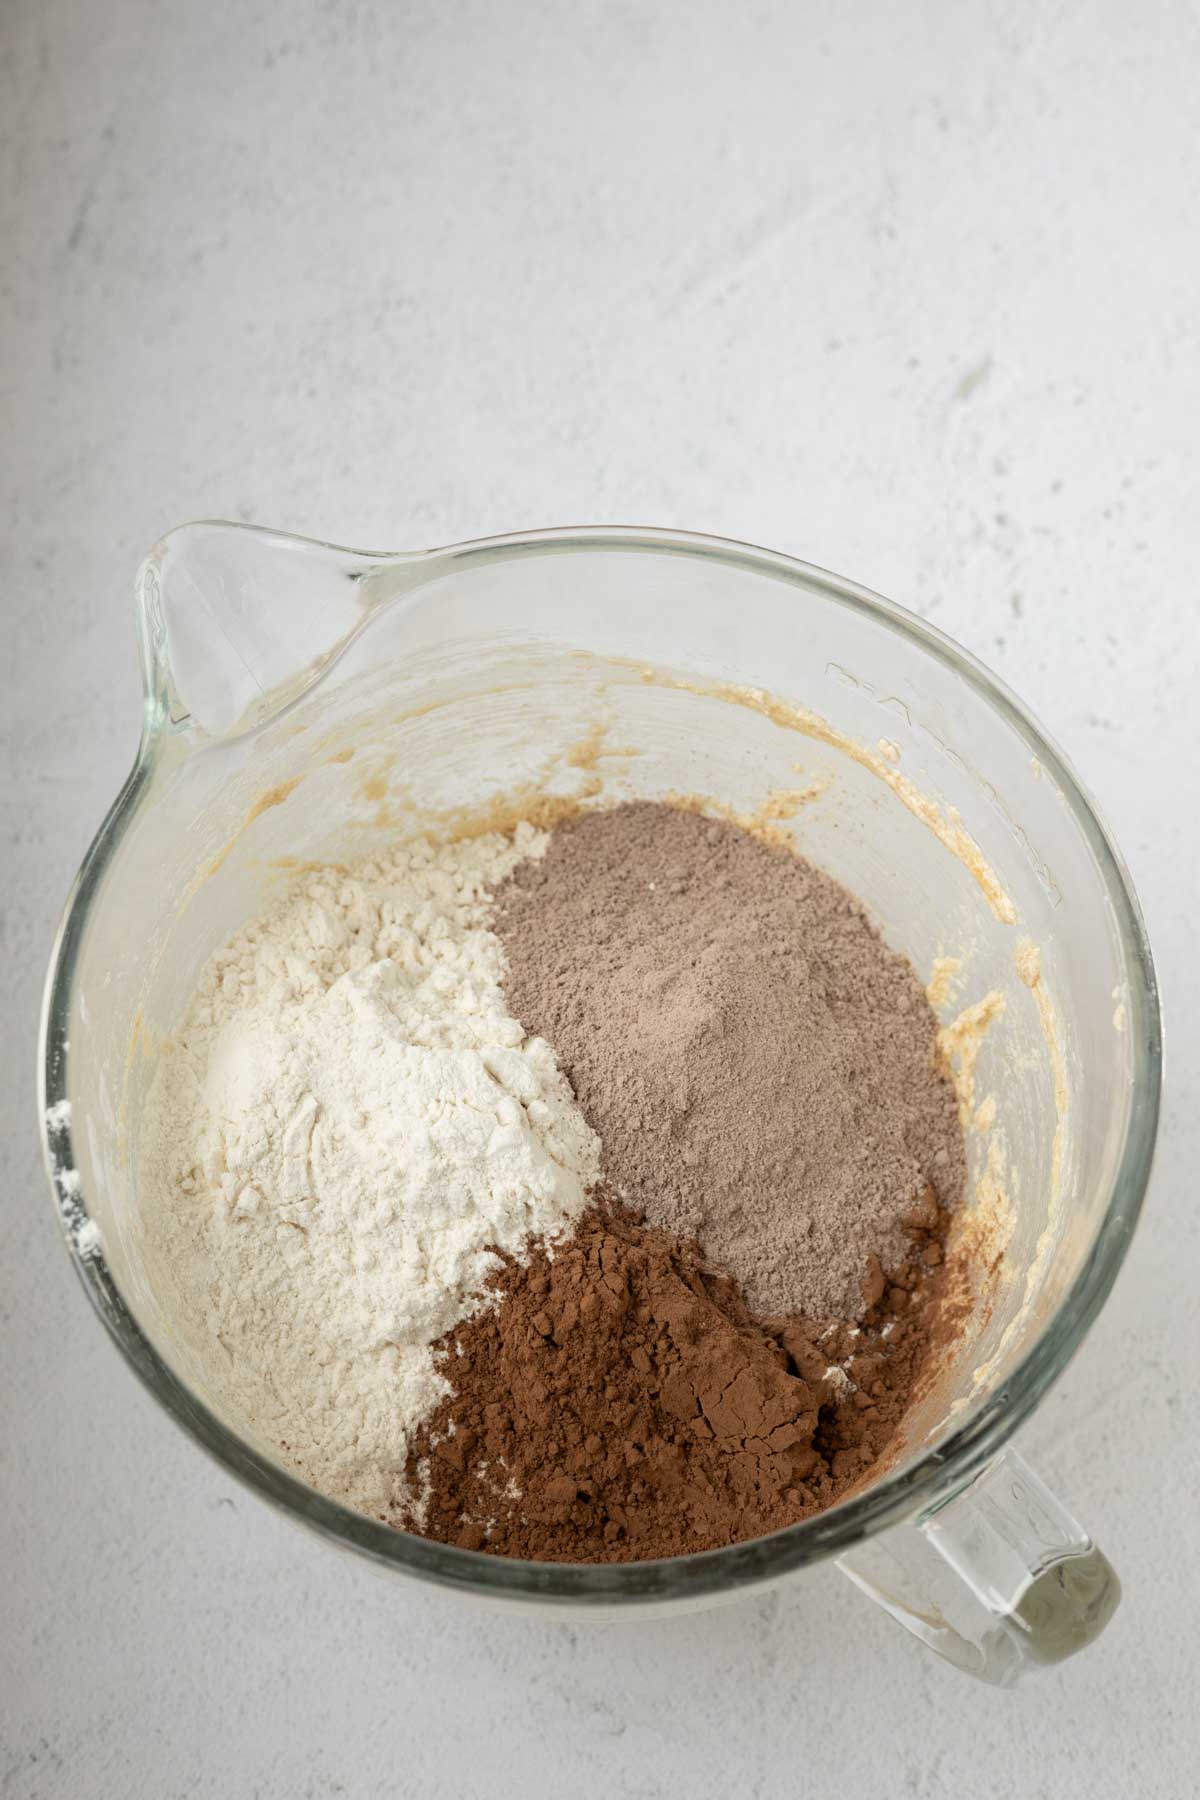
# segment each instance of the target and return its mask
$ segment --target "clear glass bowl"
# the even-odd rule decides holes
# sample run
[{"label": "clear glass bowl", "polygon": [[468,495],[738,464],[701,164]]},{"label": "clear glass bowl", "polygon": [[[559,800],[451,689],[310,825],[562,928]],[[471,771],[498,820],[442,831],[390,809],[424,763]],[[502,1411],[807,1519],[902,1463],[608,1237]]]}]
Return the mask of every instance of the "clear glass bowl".
[{"label": "clear glass bowl", "polygon": [[[903,610],[851,583],[779,555],[692,534],[611,528],[530,533],[421,553],[363,555],[247,527],[184,526],[155,548],[138,581],[146,721],[136,765],[80,869],[53,952],[44,1013],[42,1092],[48,1165],[77,1270],[107,1330],[157,1400],[220,1462],[285,1512],[385,1566],[470,1595],[603,1611],[710,1601],[832,1556],[925,1640],[990,1679],[1004,1680],[1093,1636],[1115,1603],[1116,1579],[1082,1532],[1003,1447],[1070,1358],[1110,1290],[1143,1200],[1160,1106],[1161,1034],[1154,970],[1142,920],[1122,860],[1064,758],[1011,694],[962,649]],[[991,1315],[915,1423],[911,1445],[893,1472],[830,1511],[764,1539],[680,1559],[595,1567],[517,1562],[432,1543],[346,1510],[292,1478],[248,1432],[233,1429],[174,1333],[143,1265],[134,1171],[139,1111],[158,1036],[171,1030],[207,956],[286,874],[276,859],[361,855],[401,830],[413,806],[446,810],[542,777],[555,758],[559,786],[605,784],[604,794],[695,791],[749,812],[772,790],[817,788],[792,821],[800,848],[864,898],[889,939],[926,972],[939,954],[963,955],[963,1000],[1000,988],[1008,1006],[979,1053],[978,1092],[996,1094],[1007,1156],[1000,1178],[1014,1222]],[[1043,980],[1032,988],[1014,973],[1019,942],[1037,945]],[[985,1140],[970,1133],[979,1177]]]}]

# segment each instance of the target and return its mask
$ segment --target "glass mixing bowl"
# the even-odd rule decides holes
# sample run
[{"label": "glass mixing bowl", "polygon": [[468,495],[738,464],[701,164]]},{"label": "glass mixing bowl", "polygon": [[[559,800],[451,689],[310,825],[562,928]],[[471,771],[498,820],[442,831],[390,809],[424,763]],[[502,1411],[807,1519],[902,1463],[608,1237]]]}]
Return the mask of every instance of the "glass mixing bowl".
[{"label": "glass mixing bowl", "polygon": [[[138,592],[146,719],[136,765],[82,865],[55,944],[43,1016],[42,1111],[48,1165],[75,1266],[107,1330],[153,1394],[193,1437],[257,1492],[325,1536],[392,1569],[477,1597],[599,1613],[707,1603],[832,1558],[934,1649],[990,1681],[1007,1682],[1090,1641],[1112,1613],[1120,1589],[1106,1558],[1005,1444],[1070,1358],[1109,1292],[1143,1201],[1158,1119],[1162,1048],[1155,978],[1142,918],[1119,855],[1065,760],[1002,684],[938,631],[858,586],[780,555],[687,533],[620,529],[546,530],[418,553],[368,555],[229,524],[192,524],[169,535],[143,565]],[[889,941],[927,975],[939,957],[958,957],[961,1002],[1000,992],[1007,1005],[980,1044],[974,1084],[996,1105],[993,1129],[969,1129],[975,1199],[964,1218],[1004,1253],[963,1345],[913,1420],[899,1461],[863,1493],[768,1538],[681,1559],[576,1567],[511,1561],[426,1541],[347,1510],[295,1480],[250,1433],[233,1429],[146,1275],[135,1178],[140,1111],[159,1043],[177,1021],[206,958],[288,875],[287,860],[363,855],[427,816],[520,791],[522,784],[595,798],[690,792],[750,814],[772,794],[800,849],[863,897]]]}]

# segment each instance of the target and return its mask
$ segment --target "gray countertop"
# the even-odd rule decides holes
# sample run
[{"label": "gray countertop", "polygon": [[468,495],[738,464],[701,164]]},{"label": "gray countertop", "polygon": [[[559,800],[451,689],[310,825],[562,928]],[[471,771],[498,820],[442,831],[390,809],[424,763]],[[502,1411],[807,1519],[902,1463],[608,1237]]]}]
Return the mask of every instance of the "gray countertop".
[{"label": "gray countertop", "polygon": [[[2,209],[4,706],[0,717],[5,1171],[0,1289],[0,1794],[9,1797],[614,1794],[1175,1797],[1191,1790],[1197,1758],[1194,1543],[1200,1449],[1196,1399],[1198,1226],[1196,687],[1200,640],[1200,310],[1198,16],[1183,0],[1137,9],[1013,0],[872,4],[322,4],[315,0],[12,0],[1,22]],[[142,1393],[93,1320],[60,1249],[39,1163],[33,1108],[35,1016],[50,935],[74,868],[133,756],[140,710],[129,593],[138,557],[167,527],[194,515],[250,519],[355,544],[410,547],[536,524],[625,520],[691,526],[787,549],[880,588],[964,641],[1023,695],[1079,766],[1134,869],[1160,964],[1172,1060],[1167,1110],[1148,1213],[1103,1319],[1019,1442],[1119,1564],[1127,1597],[1108,1635],[1086,1656],[1010,1696],[977,1688],[930,1658],[826,1568],[771,1596],[683,1619],[589,1627],[475,1611],[336,1555],[269,1512],[200,1455]]]}]

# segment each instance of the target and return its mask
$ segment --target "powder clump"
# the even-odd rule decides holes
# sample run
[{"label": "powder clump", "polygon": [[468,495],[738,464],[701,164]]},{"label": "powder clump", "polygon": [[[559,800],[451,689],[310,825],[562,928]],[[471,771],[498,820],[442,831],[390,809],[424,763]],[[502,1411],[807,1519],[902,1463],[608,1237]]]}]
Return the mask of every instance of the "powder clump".
[{"label": "powder clump", "polygon": [[599,1145],[577,1109],[548,1044],[527,1034],[505,1006],[502,951],[486,923],[492,885],[546,842],[527,825],[510,838],[492,834],[457,844],[405,843],[383,860],[314,870],[270,912],[246,927],[209,964],[184,1024],[160,1064],[147,1106],[140,1181],[148,1273],[169,1308],[176,1348],[193,1380],[240,1426],[315,1486],[349,1504],[380,1513],[402,1496],[410,1433],[448,1392],[431,1345],[493,1296],[487,1282],[502,1263],[563,1235],[582,1211],[598,1170]]},{"label": "powder clump", "polygon": [[551,1041],[586,1118],[602,1140],[605,1176],[619,1197],[653,1224],[699,1242],[705,1256],[740,1280],[750,1304],[761,1311],[846,1319],[862,1312],[880,1275],[905,1257],[905,1215],[928,1190],[948,1209],[960,1199],[966,1172],[955,1095],[936,1058],[937,1023],[910,963],[887,947],[860,903],[837,882],[786,848],[769,845],[733,825],[657,803],[635,802],[568,820],[554,831],[544,857],[520,863],[498,890],[493,925],[507,955],[506,997],[527,1030]]},{"label": "powder clump", "polygon": [[759,1536],[817,1512],[862,1482],[890,1445],[929,1356],[941,1279],[904,1267],[907,1290],[896,1286],[856,1327],[755,1317],[728,1276],[709,1267],[694,1246],[649,1226],[601,1195],[568,1241],[494,1277],[504,1301],[463,1324],[443,1343],[440,1364],[454,1388],[413,1440],[411,1475],[425,1474],[424,1533],[448,1543],[531,1559],[599,1562],[681,1555]]}]

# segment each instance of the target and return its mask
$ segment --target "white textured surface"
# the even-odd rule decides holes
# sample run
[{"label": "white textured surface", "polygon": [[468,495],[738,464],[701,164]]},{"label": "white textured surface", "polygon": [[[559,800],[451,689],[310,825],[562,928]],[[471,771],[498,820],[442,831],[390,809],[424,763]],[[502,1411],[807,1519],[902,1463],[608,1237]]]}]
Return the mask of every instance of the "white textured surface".
[{"label": "white textured surface", "polygon": [[599,1172],[600,1147],[547,1043],[528,1039],[504,999],[504,947],[486,924],[489,891],[549,840],[526,825],[512,840],[494,833],[447,846],[402,845],[387,859],[308,874],[296,892],[246,928],[209,968],[170,1054],[159,1058],[145,1107],[139,1180],[146,1277],[187,1351],[192,1378],[229,1421],[315,1488],[367,1513],[419,1520],[428,1487],[404,1479],[414,1435],[453,1387],[437,1367],[433,1345],[479,1310],[487,1282],[534,1240],[561,1238],[578,1218]]},{"label": "white textured surface", "polygon": [[[1198,1136],[1195,755],[1200,537],[1197,17],[1194,5],[953,0],[922,4],[552,4],[544,0],[342,5],[259,0],[11,0],[3,13],[3,611],[3,1016],[10,1049],[0,1289],[0,1792],[9,1797],[621,1794],[1181,1796],[1195,1783],[1194,1541],[1200,1446],[1195,1395]],[[601,519],[685,524],[788,548],[882,588],[965,640],[1022,692],[1072,754],[1115,828],[1141,886],[1166,993],[1174,1081],[1147,1219],[1104,1318],[1021,1442],[1094,1529],[1125,1577],[1124,1610],[1091,1654],[1012,1697],[980,1690],[933,1662],[826,1570],[784,1595],[677,1622],[584,1629],[468,1612],[332,1554],[243,1495],[160,1415],[101,1337],[59,1249],[34,1144],[33,1023],[48,940],[71,873],[133,754],[139,708],[128,589],[138,556],[166,527],[193,515],[230,515],[370,545],[424,544],[530,524]]]}]

